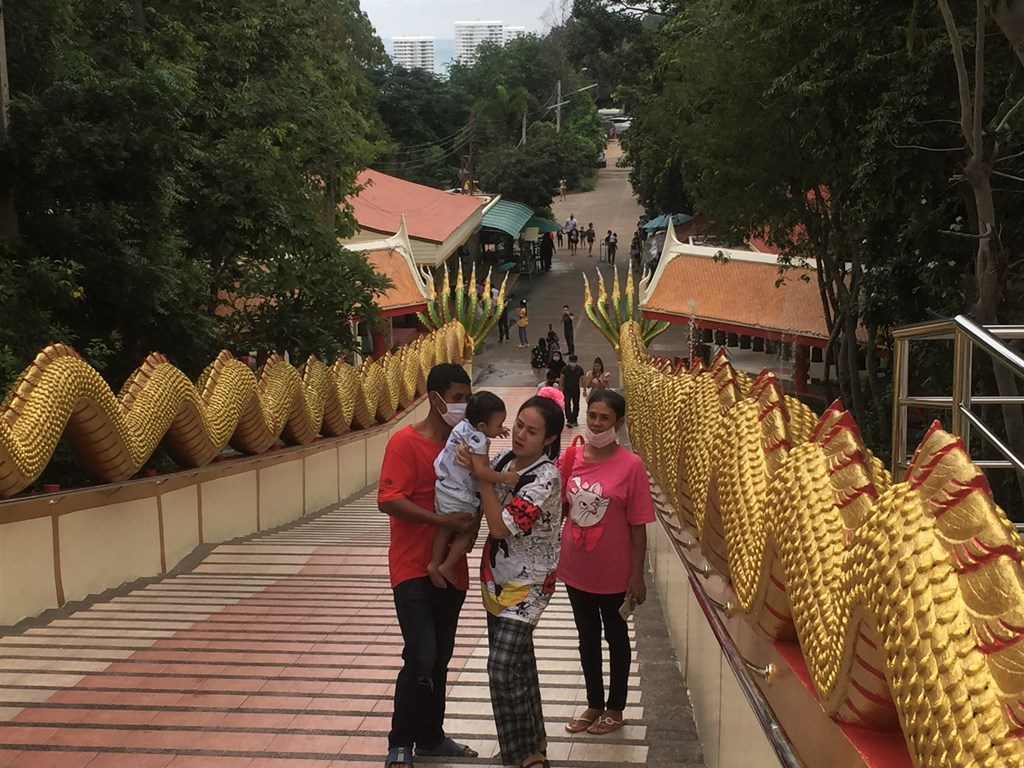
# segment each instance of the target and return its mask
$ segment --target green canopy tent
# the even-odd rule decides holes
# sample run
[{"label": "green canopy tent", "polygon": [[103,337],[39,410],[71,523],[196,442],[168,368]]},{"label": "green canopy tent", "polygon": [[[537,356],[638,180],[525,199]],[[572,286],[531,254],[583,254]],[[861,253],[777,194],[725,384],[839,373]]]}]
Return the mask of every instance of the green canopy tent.
[{"label": "green canopy tent", "polygon": [[556,222],[545,218],[534,216],[527,221],[524,229],[535,228],[542,234],[562,231],[562,226]]}]

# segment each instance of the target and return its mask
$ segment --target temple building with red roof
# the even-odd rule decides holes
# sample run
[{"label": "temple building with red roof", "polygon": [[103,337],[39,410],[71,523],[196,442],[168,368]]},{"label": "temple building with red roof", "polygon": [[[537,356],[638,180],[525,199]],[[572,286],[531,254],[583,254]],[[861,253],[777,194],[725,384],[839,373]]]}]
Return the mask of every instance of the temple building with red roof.
[{"label": "temple building with red roof", "polygon": [[379,356],[395,345],[406,343],[415,339],[419,332],[419,325],[415,314],[426,310],[430,289],[428,280],[414,260],[413,250],[404,219],[400,217],[397,233],[389,237],[363,241],[344,243],[346,248],[363,254],[374,271],[390,278],[392,285],[377,300],[381,318],[386,321],[385,327],[376,329],[372,333],[374,356]]},{"label": "temple building with red roof", "polygon": [[451,193],[400,179],[368,168],[356,178],[361,191],[346,199],[340,206],[350,208],[360,230],[342,244],[351,248],[361,243],[373,242],[398,233],[403,218],[415,265],[426,267],[440,267],[479,231],[485,210],[497,199]]},{"label": "temple building with red roof", "polygon": [[794,345],[794,382],[797,393],[806,391],[811,348],[826,348],[829,337],[814,263],[780,269],[776,254],[751,250],[701,246],[680,242],[674,229],[669,226],[657,268],[642,280],[638,289],[643,317],[683,324],[695,323],[702,329],[752,339],[755,350],[766,341]]}]

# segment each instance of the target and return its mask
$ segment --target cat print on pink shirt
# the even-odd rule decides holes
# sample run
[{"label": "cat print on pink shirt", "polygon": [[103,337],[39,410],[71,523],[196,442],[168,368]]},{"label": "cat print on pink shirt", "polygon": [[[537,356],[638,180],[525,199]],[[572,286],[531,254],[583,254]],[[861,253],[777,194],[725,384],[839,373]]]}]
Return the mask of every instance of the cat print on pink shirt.
[{"label": "cat print on pink shirt", "polygon": [[587,483],[578,477],[573,477],[567,495],[570,502],[570,511],[572,539],[576,549],[583,549],[588,552],[592,551],[605,531],[602,521],[611,501],[603,495],[602,481],[597,481],[592,484]]}]

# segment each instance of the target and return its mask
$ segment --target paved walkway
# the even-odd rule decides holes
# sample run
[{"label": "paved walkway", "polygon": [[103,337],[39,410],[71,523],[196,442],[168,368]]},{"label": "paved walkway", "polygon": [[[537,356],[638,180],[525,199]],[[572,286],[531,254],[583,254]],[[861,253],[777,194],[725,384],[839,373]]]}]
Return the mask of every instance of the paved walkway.
[{"label": "paved walkway", "polygon": [[[576,351],[581,365],[588,370],[596,356],[600,356],[607,370],[612,372],[614,381],[618,380],[617,359],[608,342],[586,318],[583,309],[583,276],[586,272],[596,297],[598,272],[603,275],[609,292],[612,288],[613,267],[599,262],[599,246],[595,241],[593,256],[588,256],[584,247],[573,256],[566,246],[557,250],[550,272],[519,277],[511,291],[517,301],[523,298],[528,299],[530,320],[528,334],[531,346],[552,326],[561,339],[563,333],[561,319],[563,305],[568,304],[576,317]],[[573,212],[583,228],[592,221],[600,242],[609,228],[619,234],[617,266],[624,287],[629,261],[630,242],[642,209],[635,200],[628,178],[628,169],[615,166],[621,154],[617,141],[611,141],[607,150],[608,168],[600,169],[594,191],[580,193],[570,192],[566,201],[553,200],[552,207],[556,220],[563,223]],[[515,327],[512,328],[512,342],[499,345],[497,327],[474,359],[474,374],[477,385],[535,386],[543,376],[537,376],[530,367],[530,350],[517,348]],[[675,326],[658,338],[652,348],[652,354],[665,355],[685,354],[687,348],[686,331],[682,326]],[[566,351],[563,339],[562,352]]]},{"label": "paved walkway", "polygon": [[[380,765],[386,748],[394,680],[400,663],[401,639],[390,597],[386,555],[389,530],[371,489],[354,500],[291,527],[218,546],[186,571],[129,587],[0,640],[0,742],[0,766],[79,768],[235,768],[353,768]],[[657,599],[640,609],[634,628],[638,649],[631,684],[636,693],[623,731],[607,737],[565,734],[563,722],[582,705],[583,688],[571,612],[561,590],[538,628],[537,643],[552,762],[559,766],[617,765],[702,766],[686,695],[666,637]],[[481,759],[456,763],[494,766],[497,751],[487,687],[485,617],[475,590],[471,590],[463,613],[451,676],[447,730],[480,751]],[[495,389],[514,413],[532,390]]]}]

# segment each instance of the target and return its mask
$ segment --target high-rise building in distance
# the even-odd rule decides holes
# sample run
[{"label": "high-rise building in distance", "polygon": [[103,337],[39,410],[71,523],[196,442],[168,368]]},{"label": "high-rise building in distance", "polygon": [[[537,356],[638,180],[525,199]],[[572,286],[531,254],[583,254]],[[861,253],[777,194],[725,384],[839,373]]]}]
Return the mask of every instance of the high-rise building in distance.
[{"label": "high-rise building in distance", "polygon": [[393,46],[392,59],[398,64],[407,69],[423,69],[433,73],[435,68],[435,42],[433,37],[423,36],[410,36],[408,37],[395,37],[392,42]]},{"label": "high-rise building in distance", "polygon": [[503,32],[504,42],[507,43],[516,37],[528,35],[526,27],[520,26],[503,26]]},{"label": "high-rise building in distance", "polygon": [[505,42],[504,27],[503,21],[469,21],[469,22],[455,22],[455,60],[460,63],[471,65],[476,62],[478,45],[486,41],[490,41],[502,46]]}]

